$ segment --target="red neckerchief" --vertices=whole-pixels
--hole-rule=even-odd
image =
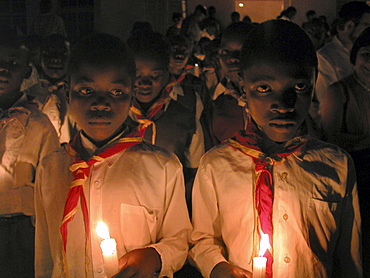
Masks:
[[[267,258],[266,274],[266,278],[272,278],[272,268],[273,258],[272,254],[273,228],[272,220],[273,204],[273,190],[272,192],[273,182],[271,168],[275,162],[282,162],[286,157],[302,148],[307,141],[306,137],[299,137],[304,133],[304,126],[299,130],[297,136],[286,143],[283,150],[275,154],[269,155],[262,152],[259,146],[262,146],[264,140],[258,127],[251,117],[249,117],[247,128],[237,133],[234,137],[223,142],[251,157],[255,164],[255,169],[257,176],[255,187],[255,203],[259,222],[258,224],[260,240],[261,240],[261,233],[268,234],[271,248],[263,255]]]
[[[71,184],[67,197],[60,229],[63,247],[63,257],[65,265],[66,263],[66,252],[68,231],[67,226],[69,222],[73,219],[77,209],[78,201],[81,200],[81,209],[83,214],[86,238],[85,245],[87,249],[90,235],[90,228],[88,208],[84,192],[84,187],[85,181],[89,175],[90,169],[93,164],[124,150],[129,147],[142,142],[143,140],[139,135],[133,133],[123,138],[120,138],[106,146],[104,146],[98,154],[93,156],[86,161],[82,159],[80,154],[83,150],[81,139],[81,130],[69,144],[64,145],[67,153],[75,158],[75,162],[69,167],[74,176],[74,179]]]
[[[173,90],[173,86],[182,81],[185,77],[187,73],[182,73],[178,79],[176,79],[172,75],[171,80],[162,91],[160,97],[149,109],[146,113],[143,112],[136,98],[134,99],[133,104],[130,108],[132,112],[136,115],[136,118],[140,125],[138,128],[140,132],[142,137],[144,137],[145,131],[151,124],[153,127],[152,142],[150,143],[155,144],[156,134],[156,129],[155,120],[164,112],[165,106],[172,98],[169,93]]]

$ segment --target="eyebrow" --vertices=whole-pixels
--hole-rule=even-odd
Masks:
[[[78,78],[75,82],[76,84],[87,83],[94,83],[94,80],[85,76],[82,76]],[[117,84],[127,86],[127,84],[125,84],[129,81],[127,79],[121,78],[123,79],[119,79],[111,82],[111,84]]]

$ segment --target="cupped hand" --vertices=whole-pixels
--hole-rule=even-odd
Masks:
[[[252,273],[246,270],[230,264],[226,262],[221,262],[216,265],[213,269],[210,276],[212,278],[253,278]]]
[[[161,267],[161,261],[160,256],[154,248],[146,248],[136,249],[131,251],[127,253],[119,259],[119,264],[120,272],[111,278],[128,278],[132,277],[139,278],[152,278],[157,276],[160,271]]]

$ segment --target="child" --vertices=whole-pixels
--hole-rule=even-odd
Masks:
[[[189,254],[205,277],[252,277],[252,259],[261,253],[267,258],[266,277],[309,277],[313,278],[328,277],[361,277],[360,244],[360,218],[354,168],[350,156],[338,147],[307,136],[305,120],[310,106],[314,86],[317,60],[312,43],[303,30],[293,23],[281,20],[273,20],[262,23],[253,30],[244,44],[241,57],[246,105],[249,116],[247,128],[207,153],[202,159],[195,179],[193,195],[193,220],[194,228],[191,239],[195,245]],[[261,238],[268,235],[269,247],[266,252],[258,248]]]
[[[34,228],[33,224],[34,216],[34,192],[35,172],[40,160],[47,154],[59,146],[56,133],[48,118],[37,109],[37,104],[32,97],[21,92],[20,87],[23,80],[30,72],[29,62],[26,50],[20,46],[20,42],[16,36],[16,31],[5,27],[0,29],[0,159],[1,163],[0,174],[0,277],[34,277]]]
[[[184,35],[176,35],[168,38],[168,40],[170,47],[170,55],[169,70],[171,74],[170,78],[173,83],[171,94],[177,94],[177,102],[178,102],[195,113],[196,117],[201,122],[205,143],[205,150],[210,149],[213,145],[211,141],[210,127],[211,115],[211,98],[204,82],[199,78],[188,72],[186,68],[191,52],[192,44]]]
[[[69,69],[69,103],[71,113],[81,130],[70,143],[47,156],[43,161],[38,174],[39,180],[37,184],[36,203],[37,218],[36,225],[36,277],[58,277],[66,275],[70,277],[105,277],[110,271],[104,261],[100,244],[102,240],[96,232],[96,224],[102,220],[108,226],[110,237],[116,239],[119,264],[119,277],[151,277],[155,275],[171,277],[173,272],[180,269],[186,258],[188,249],[187,236],[191,227],[187,213],[181,165],[176,157],[169,152],[144,142],[131,127],[124,124],[129,111],[133,95],[132,87],[135,70],[134,63],[124,44],[118,38],[105,34],[97,34],[78,43],[71,54]]]
[[[246,22],[237,22],[228,26],[224,31],[222,35],[219,51],[220,73],[220,80],[212,93],[213,104],[212,131],[215,141],[218,143],[230,137],[236,132],[245,127],[245,114],[244,109],[240,105],[239,99],[241,95],[240,82],[240,60],[239,58],[243,43],[253,26],[253,25]]]
[[[28,94],[35,96],[39,104],[40,109],[47,115],[55,128],[59,137],[61,143],[69,142],[73,133],[70,129],[71,124],[67,115],[66,88],[65,84],[66,72],[70,53],[70,46],[68,41],[63,35],[54,34],[45,38],[41,48],[41,64],[40,81],[25,91]]]
[[[169,61],[169,49],[168,45],[158,33],[152,33],[136,39],[129,45],[132,49],[136,64],[135,98],[131,110],[131,118],[142,125],[140,127],[145,139],[161,147],[168,149],[177,155],[184,167],[185,179],[187,187],[188,204],[190,201],[191,187],[193,178],[201,156],[204,154],[204,140],[203,131],[196,113],[195,105],[188,106],[184,104],[184,100],[180,94],[173,90],[179,81],[170,79],[170,74],[168,69]]]

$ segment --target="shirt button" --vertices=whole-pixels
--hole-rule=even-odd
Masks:
[[[285,257],[284,258],[284,262],[286,263],[290,263],[291,261],[291,259],[287,256]]]
[[[97,267],[97,273],[102,273],[103,272],[103,268],[101,267]]]
[[[288,173],[287,172],[283,172],[281,176],[282,179],[285,180],[287,179]]]
[[[100,184],[98,180],[94,181],[94,186],[97,190],[98,189],[100,188]]]
[[[284,214],[283,217],[284,220],[287,220],[289,218],[288,214]]]

